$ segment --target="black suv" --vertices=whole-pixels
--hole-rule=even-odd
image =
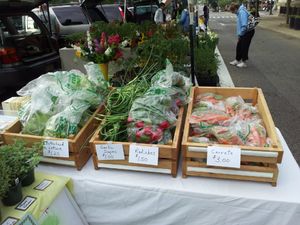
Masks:
[[[33,1],[9,0],[7,1],[0,1],[0,86],[1,90],[13,87],[18,88],[24,85],[33,79],[49,71],[53,71],[60,68],[60,59],[58,53],[58,46],[56,41],[50,34],[45,26],[34,13],[31,12],[32,9],[45,2],[45,0]]]

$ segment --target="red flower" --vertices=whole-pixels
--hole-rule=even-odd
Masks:
[[[148,31],[147,30],[146,34],[148,37],[152,37],[153,35],[153,34],[152,30]]]
[[[117,60],[117,59],[122,57],[123,55],[122,51],[121,51],[118,49],[117,48],[116,53],[113,59],[113,60]]]
[[[110,45],[114,45],[112,44],[117,45],[121,42],[121,38],[120,35],[116,34],[117,35],[112,35],[108,37],[108,44]]]

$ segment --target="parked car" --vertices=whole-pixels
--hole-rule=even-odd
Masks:
[[[87,31],[93,22],[99,21],[103,21],[108,22],[108,20],[97,6],[97,5],[101,3],[101,0],[85,0],[80,4],[57,5],[53,5],[49,7],[50,16],[54,17],[55,19],[56,26],[58,26],[58,33],[56,34],[61,48],[65,43],[65,36],[79,32],[83,32]],[[40,9],[36,9],[32,11],[40,17],[44,16]]]
[[[133,22],[133,16],[132,12],[129,11],[127,7],[126,13],[126,17],[125,19],[124,6],[116,4],[105,4],[103,5],[99,5],[97,6],[108,20],[110,22],[124,22],[126,18],[127,23],[128,22]]]
[[[56,70],[60,68],[60,61],[56,39],[52,38],[46,27],[31,10],[47,0],[26,1],[20,0],[16,1],[6,0],[8,1],[1,0],[0,3],[0,88],[4,89],[13,87],[18,88],[24,85],[30,81],[47,72]]]
[[[134,0],[133,2],[133,6],[129,7],[129,10],[133,12],[134,22],[139,23],[141,23],[145,21],[154,21],[154,17],[155,13],[158,8],[159,4],[157,0]]]

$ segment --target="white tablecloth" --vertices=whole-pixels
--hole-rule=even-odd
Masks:
[[[273,225],[300,225],[300,170],[281,134],[278,131],[284,150],[283,162],[279,167],[279,175],[277,187],[273,187],[269,184],[244,181],[221,180],[212,178],[190,177],[185,179],[181,178],[181,169],[179,169],[177,178],[173,178],[169,175],[115,170],[104,169],[94,170],[91,159],[82,171],[78,172],[73,168],[49,165],[39,165],[39,170],[46,172],[73,177],[74,185],[74,193],[76,201],[91,225],[170,225]]]

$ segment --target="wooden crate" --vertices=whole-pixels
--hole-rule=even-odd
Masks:
[[[188,107],[184,130],[182,145],[183,153],[183,167],[182,176],[200,176],[222,178],[230,179],[247,180],[266,182],[271,182],[275,186],[278,174],[277,163],[282,162],[283,150],[281,146],[276,133],[275,126],[270,113],[265,99],[262,90],[258,88],[230,88],[208,87],[194,87],[191,92],[191,97],[193,100]],[[232,169],[217,167],[210,167],[206,165],[207,150],[208,144],[202,143],[196,143],[191,141],[190,132],[190,125],[189,121],[192,111],[195,99],[199,94],[208,92],[218,94],[219,94],[225,97],[240,95],[246,102],[257,106],[260,115],[265,125],[268,137],[272,140],[272,147],[266,147],[239,146],[241,149],[241,159],[242,165],[240,169]],[[218,144],[218,146],[231,147],[230,145],[226,145]],[[269,174],[265,174],[267,170]]]
[[[100,121],[95,118],[96,114],[103,110],[104,106],[101,106],[96,110],[79,132],[72,138],[67,139],[69,144],[69,151],[70,155],[68,158],[46,157],[42,157],[42,162],[45,162],[57,164],[73,166],[80,170],[88,160],[91,154],[89,147],[89,140],[93,135],[100,122]],[[66,139],[49,137],[31,135],[25,134],[21,134],[21,124],[19,120],[18,120],[5,131],[2,135],[3,140],[4,144],[12,144],[16,140],[21,140],[25,141],[27,146],[30,146],[35,143],[44,141],[45,139],[52,140],[64,140]]]
[[[182,134],[182,124],[184,112],[184,108],[181,108],[179,112],[178,118],[176,123],[176,127],[173,138],[172,143],[163,145],[161,144],[154,145],[152,144],[139,144],[137,145],[151,146],[155,146],[159,148],[159,158],[157,166],[140,164],[129,163],[128,160],[129,153],[129,149],[131,142],[117,142],[101,141],[98,136],[99,128],[95,133],[90,142],[92,152],[93,156],[93,161],[95,169],[104,168],[118,169],[125,170],[141,171],[150,172],[171,174],[173,177],[177,177],[177,172],[179,157],[179,153]],[[96,145],[103,144],[107,144],[109,143],[118,144],[122,144],[124,150],[125,160],[99,160],[97,154],[96,149]]]

